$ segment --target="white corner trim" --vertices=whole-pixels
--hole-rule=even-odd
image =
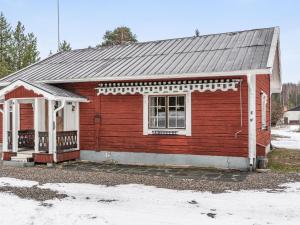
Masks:
[[[256,152],[256,74],[249,74],[247,75],[248,87],[248,154],[250,166],[251,166],[255,167],[254,162],[255,164]]]
[[[186,103],[186,128],[184,129],[174,129],[170,128],[166,129],[150,129],[149,126],[149,117],[148,113],[149,109],[148,110],[149,104],[149,98],[150,94],[144,94],[143,97],[143,135],[151,135],[153,131],[158,131],[169,132],[176,131],[178,136],[179,135],[190,136],[192,135],[192,129],[191,131],[192,126],[192,122],[191,115],[192,117],[192,112],[191,107],[192,109],[191,102],[191,92],[184,92],[180,93],[176,93],[176,95],[185,95]],[[162,94],[151,94],[151,96],[159,95],[161,96]],[[165,95],[167,95],[168,94],[163,94]]]

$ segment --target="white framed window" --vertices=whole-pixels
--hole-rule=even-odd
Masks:
[[[263,130],[267,129],[267,104],[268,98],[266,93],[265,92],[261,92],[261,125]]]
[[[191,136],[191,93],[183,93],[181,94],[170,94],[144,95],[144,100],[143,109],[144,113],[143,126],[143,131],[144,135],[154,134],[171,135],[177,134],[178,135],[182,135]]]

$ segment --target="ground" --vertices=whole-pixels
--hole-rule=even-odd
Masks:
[[[272,131],[274,150],[269,154],[270,166],[270,171],[266,173],[254,173],[234,171],[224,171],[212,169],[128,166],[101,164],[86,162],[72,162],[59,164],[55,167],[51,168],[42,165],[31,168],[16,168],[3,166],[0,161],[0,224],[90,224],[132,224],[170,224],[174,225],[185,224],[261,224],[298,224],[300,219],[300,151],[296,150],[299,145],[300,134],[295,127],[281,127]]]

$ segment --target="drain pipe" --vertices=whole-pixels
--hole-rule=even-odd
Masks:
[[[54,110],[53,117],[54,117],[53,120],[54,122],[55,120],[54,125],[54,132],[53,136],[54,146],[53,144],[54,148],[54,152],[53,157],[54,162],[57,162],[57,148],[56,144],[57,146],[56,135],[56,113],[65,107],[65,100],[62,100],[61,103],[62,103],[61,106],[60,106],[56,109]]]
[[[248,75],[247,73],[248,89],[248,149],[249,167],[250,171],[253,171],[256,167],[256,74],[254,73],[249,73]]]

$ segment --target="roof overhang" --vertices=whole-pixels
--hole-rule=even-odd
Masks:
[[[282,89],[281,62],[280,40],[280,31],[279,27],[275,27],[274,32],[273,38],[271,44],[267,65],[271,70],[271,93],[281,93]]]
[[[22,80],[18,80],[8,85],[2,89],[0,91],[0,99],[4,99],[5,95],[10,92],[11,92],[19,87],[23,86],[26,90],[32,91],[37,94],[40,95],[42,95],[45,99],[49,100],[62,101],[69,101],[84,102],[88,102],[88,100],[86,98],[82,97],[68,97],[64,96],[56,95],[50,92],[36,86],[32,83],[29,83]],[[64,91],[64,89],[60,89],[63,91]]]
[[[76,79],[66,79],[48,80],[44,80],[36,81],[36,83],[45,83],[49,84],[62,83],[67,83],[90,82],[99,82],[116,81],[120,81],[153,80],[175,79],[198,78],[205,78],[218,77],[222,77],[227,76],[225,77],[243,76],[249,74],[249,73],[254,74],[272,74],[272,68],[267,68],[267,69],[245,70],[232,71],[220,72],[213,72],[193,73],[171,74],[149,75],[132,76],[132,77],[125,76],[109,77],[88,78]],[[6,86],[10,84],[9,82],[1,82],[0,86]]]

